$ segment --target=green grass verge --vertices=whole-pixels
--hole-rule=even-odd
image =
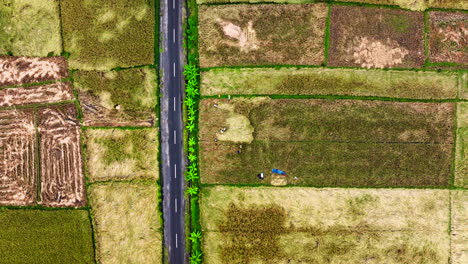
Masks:
[[[0,262],[12,264],[16,263],[20,264],[27,263],[94,263],[94,254],[91,229],[91,224],[89,220],[88,212],[84,210],[47,210],[8,210],[0,209],[0,223],[1,228],[0,237],[0,252],[2,252]]]
[[[5,54],[19,56],[42,56],[59,55],[62,51],[62,44],[60,32],[60,25],[58,1],[52,0],[0,0],[0,54],[5,55]]]
[[[236,69],[220,68],[202,72],[202,78],[201,89],[202,95],[239,94],[252,95],[256,94],[303,95],[340,95],[390,97],[420,99],[440,99],[457,98],[458,75],[454,73],[421,72],[403,71],[358,70],[348,69],[304,68],[300,69],[290,68],[252,68]]]
[[[76,0],[61,0],[62,24],[65,50],[70,53],[69,62],[71,68],[86,70],[107,70],[118,67],[128,67],[154,64],[154,31],[155,19],[154,0],[126,0],[117,2],[109,0],[88,1]]]

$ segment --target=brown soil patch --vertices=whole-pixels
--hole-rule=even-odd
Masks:
[[[42,203],[47,206],[59,207],[70,206],[76,207],[85,205],[85,189],[82,170],[82,162],[80,148],[80,132],[78,120],[76,118],[77,113],[73,104],[67,105],[45,108],[39,110],[39,122],[38,129],[40,134],[41,160],[41,193]]]
[[[18,110],[8,110],[6,111],[0,111],[0,205],[31,205],[35,203],[36,199],[36,171],[35,154],[37,150],[33,120],[34,116],[32,111]]]
[[[199,13],[199,26],[200,39],[199,46],[201,67],[207,67],[227,65],[255,65],[278,64],[315,65],[322,64],[324,57],[323,51],[325,28],[325,20],[327,12],[327,6],[322,3],[317,4],[285,5],[234,5],[200,6]]]
[[[44,85],[23,87],[0,89],[0,106],[4,107],[7,106],[13,106],[29,104],[52,103],[69,100],[73,100],[73,93],[71,87],[71,83],[65,82],[67,83],[58,82],[60,83],[56,83]]]
[[[423,14],[419,12],[384,8],[332,5],[331,24],[331,34],[329,56],[329,64],[333,66],[353,66],[369,68],[414,67],[421,67],[424,61],[423,38]]]
[[[468,65],[468,13],[458,12],[447,12],[435,11],[429,13],[430,25],[429,42],[430,56],[430,60],[434,62],[453,62]]]
[[[68,77],[67,64],[64,57],[24,57],[0,56],[0,87],[3,86],[19,85],[38,82],[56,80],[62,79]]]

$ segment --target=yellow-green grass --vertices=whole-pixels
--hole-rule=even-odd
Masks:
[[[155,119],[154,108],[156,104],[156,97],[157,81],[155,70],[151,68],[139,68],[126,70],[102,72],[92,71],[78,71],[74,73],[74,83],[79,92],[79,98],[82,106],[84,119],[83,124],[89,126],[120,126],[142,125],[153,126]]]
[[[157,205],[157,189],[155,184],[131,183],[110,183],[108,184],[92,184],[89,189],[90,197],[90,201],[92,208],[95,231],[96,243],[96,253],[98,262],[102,264],[113,263],[137,263],[141,264],[150,263],[162,263],[162,238]]]
[[[287,179],[288,184],[326,186],[448,186],[451,173],[451,162],[453,143],[453,103],[415,103],[345,100],[274,99],[257,97],[252,99],[243,98],[225,99],[203,99],[200,104],[200,162],[201,178],[203,183],[256,184],[268,184],[271,179],[268,173],[274,168],[285,170],[288,174]],[[262,182],[254,176],[262,172],[266,173],[266,179]]]
[[[119,1],[107,0],[86,1],[78,0],[61,0],[61,10],[64,44],[64,49],[70,53],[69,63],[71,68],[85,70],[106,70],[117,67],[127,67],[154,64],[154,39],[155,19],[154,0],[123,0]]]
[[[232,69],[220,68],[202,72],[201,95],[240,94],[260,94],[267,95],[271,94],[294,95],[340,95],[363,96],[393,97],[419,99],[441,99],[456,98],[458,87],[458,75],[453,73],[418,72],[340,69],[312,68],[297,69],[293,68],[252,68]]]
[[[468,262],[468,246],[466,242],[468,238],[468,190],[455,190],[451,192],[451,201],[452,205],[451,210],[452,215],[451,230],[451,250],[452,262],[450,263],[457,264],[462,264]]]
[[[320,65],[324,59],[324,45],[325,23],[327,12],[327,4],[321,3],[317,4],[289,5],[233,5],[199,6],[199,38],[200,66],[205,67],[235,65],[270,65],[279,64]]]
[[[136,129],[132,130],[112,129],[86,129],[84,133],[86,148],[86,162],[88,178],[92,181],[119,180],[144,179],[157,179],[159,176],[158,153],[158,133],[157,129]]]
[[[16,210],[0,209],[0,249],[1,263],[15,264],[32,263],[79,263],[88,264],[95,263],[94,257],[91,224],[89,217],[89,213],[85,210],[36,210],[32,209],[22,210]]]
[[[58,1],[52,0],[0,0],[0,54],[6,54],[18,56],[36,56],[59,55],[62,51],[61,44],[60,25]]]
[[[449,223],[449,190],[429,190],[389,189],[385,190],[314,188],[236,187],[217,186],[203,188],[201,195],[201,221],[204,234],[203,245],[206,263],[367,263],[447,263],[449,256],[449,237],[447,230]]]
[[[458,125],[457,130],[456,154],[455,163],[455,185],[464,188],[468,187],[468,103],[464,102],[457,104],[457,121]]]
[[[261,2],[270,3],[282,3],[293,4],[308,3],[312,3],[315,1],[311,0],[197,0],[198,5],[199,4],[206,4],[225,3],[263,3]]]
[[[405,10],[376,7],[333,5],[331,9],[330,40],[328,65],[333,66],[349,66],[369,68],[413,68],[422,67],[425,59],[424,54],[423,32],[424,24],[423,13]]]

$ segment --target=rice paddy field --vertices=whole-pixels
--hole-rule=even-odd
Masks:
[[[162,231],[157,199],[157,186],[153,183],[107,183],[105,184],[93,184],[90,189],[90,204],[91,202],[95,229],[97,261],[102,264],[111,263],[161,263],[162,255]]]
[[[275,54],[259,44],[255,49],[233,51],[235,46],[261,35],[260,28],[275,21],[277,28],[268,38],[286,40],[290,35],[282,33],[283,19],[289,18],[289,11],[298,6],[306,10],[312,3],[304,0],[197,0],[199,10],[200,96],[198,107],[198,165],[200,176],[199,207],[192,214],[200,214],[200,227],[202,234],[203,263],[285,263],[344,264],[355,263],[460,264],[468,262],[468,194],[466,190],[468,178],[468,120],[468,88],[466,27],[466,1],[454,0],[360,0],[326,1],[325,25],[313,20],[315,27],[309,33],[325,32],[314,40],[324,49],[302,49],[301,58],[306,59],[312,50],[316,60],[303,61],[290,55],[302,46],[290,40],[287,47],[275,44]],[[251,10],[270,10],[254,18],[250,18]],[[267,15],[279,9],[283,9],[281,17]],[[239,37],[250,28],[256,35]],[[265,58],[258,59],[260,50]]]
[[[361,189],[250,187],[235,187],[217,186],[204,188],[201,194],[201,221],[205,236],[203,247],[207,263],[295,263],[398,263],[446,263],[458,249],[450,247],[450,236],[447,231],[450,219],[449,206],[449,190],[407,190],[403,189],[371,190]],[[467,216],[459,216],[465,221]]]

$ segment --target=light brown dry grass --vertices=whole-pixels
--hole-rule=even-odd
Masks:
[[[315,65],[323,63],[324,57],[324,43],[325,19],[327,12],[326,4],[318,4],[290,5],[237,5],[199,6],[199,36],[200,67],[207,67],[227,65],[250,65],[283,64]]]
[[[155,185],[127,183],[113,183],[111,184],[93,184],[90,188],[90,200],[94,217],[95,234],[97,245],[96,253],[98,261],[103,264],[124,263],[133,263],[146,264],[161,263],[162,241],[157,204],[158,204],[156,196],[157,190]]]
[[[451,198],[452,204],[451,211],[452,215],[451,232],[451,249],[452,263],[457,264],[468,263],[468,243],[467,245],[468,237],[468,190],[456,190],[451,192]]]
[[[227,223],[226,210],[232,205],[241,209],[256,208],[264,208],[275,205],[284,208],[287,218],[279,233],[279,245],[284,257],[274,263],[409,263],[446,263],[449,252],[449,237],[447,233],[449,205],[449,190],[390,190],[290,188],[259,187],[247,188],[217,186],[215,187],[205,187],[201,196],[201,216],[204,233],[204,250],[206,263],[226,263],[223,249],[231,244],[230,234],[218,231],[220,223]],[[258,259],[250,263],[266,263]],[[236,236],[242,236],[241,232]]]
[[[457,120],[458,124],[457,129],[456,151],[455,164],[455,185],[461,187],[468,187],[468,103],[464,102],[457,104]]]
[[[93,181],[138,179],[142,178],[149,179],[157,179],[159,175],[158,157],[157,156],[158,150],[157,129],[128,130],[110,129],[85,129],[86,148],[87,166],[90,180]]]

